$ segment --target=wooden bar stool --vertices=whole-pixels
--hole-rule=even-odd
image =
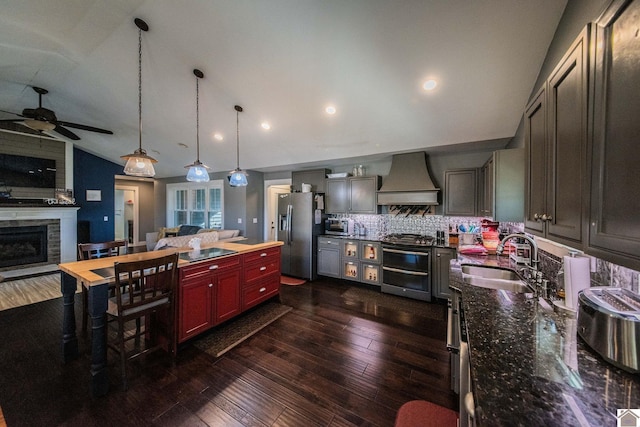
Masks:
[[[112,241],[97,243],[86,243],[78,244],[78,260],[85,260],[122,255],[126,254],[128,250],[128,242],[125,240],[116,240]],[[82,318],[82,332],[86,334],[89,314],[88,313],[88,293],[86,287],[82,284],[82,297],[83,301]]]
[[[178,252],[169,255],[137,261],[115,263],[115,296],[108,300],[107,318],[117,325],[116,338],[107,340],[108,347],[117,352],[120,358],[123,389],[127,390],[127,362],[160,349],[166,347],[174,364],[176,351],[175,345],[176,341],[174,321],[175,315],[175,296],[178,279]],[[135,332],[126,323],[136,320]],[[144,320],[144,328],[140,328],[140,320]],[[144,345],[140,343],[144,337]]]
[[[424,400],[414,400],[403,404],[398,411],[395,422],[394,427],[456,427],[458,418],[457,412]]]

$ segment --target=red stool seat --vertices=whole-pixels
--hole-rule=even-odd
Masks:
[[[398,411],[395,422],[394,427],[456,427],[458,418],[457,412],[424,400],[410,401],[402,405]]]

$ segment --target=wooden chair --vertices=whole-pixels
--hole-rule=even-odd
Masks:
[[[126,254],[128,249],[128,242],[125,240],[117,240],[99,243],[86,243],[78,244],[78,260],[85,260],[122,255]],[[82,332],[86,334],[89,314],[88,313],[88,293],[86,287],[82,284],[83,311],[82,309]]]
[[[121,368],[123,388],[127,388],[126,362],[162,348],[166,346],[173,363],[175,363],[175,328],[174,324],[175,310],[175,296],[178,279],[178,252],[174,254],[138,261],[115,263],[115,297],[110,298],[108,302],[107,316],[111,324],[117,324],[116,338],[107,342],[108,347],[119,353]],[[127,323],[136,319],[135,333]],[[140,319],[144,319],[144,328],[139,327]],[[160,340],[160,332],[164,332],[164,340]],[[144,346],[140,344],[141,337],[145,338]],[[164,312],[164,316],[160,316],[160,312]]]

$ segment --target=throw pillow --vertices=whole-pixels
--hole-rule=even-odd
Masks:
[[[172,236],[176,236],[180,229],[179,225],[178,227],[173,227],[169,228],[165,227],[161,227],[158,234],[158,240],[167,237],[168,234]]]

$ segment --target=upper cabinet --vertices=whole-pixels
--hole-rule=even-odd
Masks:
[[[592,141],[590,208],[590,220],[587,225],[588,231],[588,244],[587,251],[597,256],[640,271],[640,198],[637,193],[640,188],[640,175],[637,171],[637,162],[640,157],[640,97],[637,92],[640,85],[640,52],[639,33],[640,0],[613,1],[594,26],[592,37],[592,88],[593,120],[590,126]]]
[[[506,222],[522,222],[524,217],[524,167],[525,159],[523,148],[496,150],[480,170],[480,177],[479,208],[478,212],[479,216],[492,217],[495,221]]]
[[[357,177],[335,178],[326,180],[326,213],[331,214],[373,214],[380,213],[377,204],[376,193],[380,186],[380,176],[359,176]]]
[[[581,247],[583,240],[583,220],[585,216],[583,198],[585,193],[587,148],[587,105],[588,83],[587,79],[589,28],[588,25],[575,41],[526,110],[525,117],[525,148],[528,160],[526,170],[527,175],[525,225],[527,231],[575,247]]]
[[[311,191],[314,192],[324,193],[326,191],[325,187],[326,175],[331,173],[330,169],[321,168],[323,169],[304,170],[292,172],[292,191],[297,192],[302,192],[302,184],[307,184],[311,185]]]
[[[444,195],[444,215],[449,216],[476,216],[477,212],[477,200],[478,186],[477,182],[478,168],[467,168],[465,169],[455,169],[445,171],[444,182],[445,182]]]

